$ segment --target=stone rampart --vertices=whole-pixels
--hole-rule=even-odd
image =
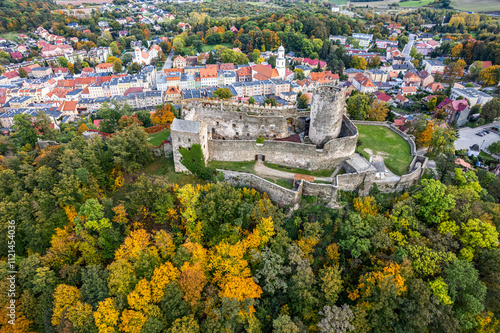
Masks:
[[[311,170],[334,168],[354,153],[358,135],[356,128],[346,119],[344,126],[347,130],[352,130],[349,136],[339,138],[331,140],[324,145],[323,149],[317,149],[315,145],[280,141],[267,140],[262,144],[257,144],[256,141],[242,140],[208,140],[209,154],[209,160],[226,161],[251,161],[260,158],[268,162]]]
[[[335,205],[337,202],[337,194],[338,188],[331,184],[327,184],[315,183],[307,181],[303,181],[302,192],[303,195],[309,195],[318,197],[321,201],[329,203],[331,205]]]
[[[254,105],[231,102],[197,99],[190,99],[182,101],[183,115],[192,111],[191,110],[200,108],[216,110],[220,112],[244,112],[249,114],[262,115],[292,116],[297,114],[297,109],[295,105],[272,106],[268,105]]]
[[[218,171],[224,174],[224,181],[228,182],[234,186],[247,187],[255,189],[261,192],[265,192],[273,202],[277,203],[280,206],[290,206],[294,210],[299,209],[302,193],[302,182],[297,190],[290,190],[266,180],[253,174],[218,169]]]

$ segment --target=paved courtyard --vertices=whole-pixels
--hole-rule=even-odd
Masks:
[[[477,144],[484,150],[491,144],[494,142],[500,141],[500,135],[492,131],[484,136],[479,136],[475,134],[485,129],[488,129],[495,125],[500,126],[500,121],[497,121],[491,124],[481,126],[476,128],[472,128],[466,127],[459,129],[459,137],[455,143],[455,148],[458,150],[463,149],[467,149],[474,144]]]

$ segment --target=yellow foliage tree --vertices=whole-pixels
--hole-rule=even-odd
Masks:
[[[166,262],[155,268],[153,275],[151,279],[151,299],[153,303],[158,303],[163,298],[165,286],[172,281],[178,280],[180,274],[179,270],[175,267],[169,262]]]
[[[427,125],[425,130],[417,135],[417,142],[418,146],[425,147],[429,147],[430,144],[433,136],[435,124],[431,121],[428,121]]]
[[[396,263],[391,263],[388,265],[383,267],[382,271],[376,271],[368,273],[360,277],[359,281],[358,288],[350,293],[348,296],[351,300],[355,300],[360,297],[362,301],[371,297],[376,292],[383,288],[383,286],[386,280],[392,281],[397,287],[397,294],[401,295],[407,291],[407,287],[405,283],[405,279],[403,277],[402,266]]]
[[[161,229],[163,230],[156,231],[154,237],[155,244],[159,251],[159,253],[163,259],[168,260],[175,254],[176,247],[175,246],[172,235],[168,233],[165,230]]]
[[[452,52],[451,53],[452,57],[457,58],[459,58],[461,54],[463,49],[463,45],[461,44],[457,44],[456,46],[452,48]]]
[[[62,315],[67,308],[76,305],[79,300],[80,302],[80,292],[78,288],[73,286],[69,286],[64,284],[61,284],[56,287],[54,292],[53,313],[51,322],[53,326],[57,326],[61,321]]]
[[[151,244],[150,238],[152,237],[148,234],[146,230],[142,229],[131,232],[129,237],[125,238],[124,243],[116,250],[115,255],[115,260],[123,259],[127,260],[131,258],[138,259],[138,255],[143,251],[148,248]]]
[[[372,102],[370,110],[367,113],[367,120],[374,121],[384,121],[386,118],[389,111],[387,104],[377,99]]]
[[[222,291],[221,293],[221,297],[226,297],[231,299],[235,298],[242,302],[250,298],[260,298],[262,291],[259,285],[255,283],[252,277],[245,277],[229,275],[223,280],[225,280],[221,286]]]
[[[128,333],[140,333],[147,319],[143,312],[126,309],[123,312],[121,318],[121,322],[119,326],[121,332]]]
[[[150,283],[146,279],[142,279],[135,287],[133,291],[127,296],[127,300],[130,307],[135,310],[146,312],[148,307],[152,300],[151,289]]]
[[[353,204],[354,210],[359,212],[362,217],[365,217],[369,215],[374,216],[376,216],[378,212],[378,206],[376,202],[374,197],[370,196],[366,197],[360,197],[356,198],[353,200]]]
[[[163,107],[153,113],[150,117],[153,124],[157,125],[171,123],[175,117],[174,113],[172,112],[171,107],[169,103],[165,103]]]
[[[99,302],[97,310],[93,314],[95,323],[97,327],[99,333],[115,333],[118,331],[117,329],[120,312],[116,309],[112,298],[108,298],[103,301]]]
[[[480,78],[484,81],[485,84],[490,85],[494,85],[499,83],[500,79],[500,65],[493,65],[495,66],[491,66],[486,69],[482,70],[479,74]]]

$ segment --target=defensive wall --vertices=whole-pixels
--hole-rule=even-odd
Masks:
[[[209,109],[220,112],[242,112],[255,115],[271,115],[287,117],[291,116],[292,117],[302,113],[297,111],[296,105],[270,106],[272,105],[259,105],[245,104],[232,102],[212,100],[194,99],[183,100],[181,105],[182,107],[183,113],[195,109],[202,109],[209,110]]]
[[[355,151],[358,134],[357,129],[348,118],[344,116],[342,127],[342,133],[344,136],[328,141],[321,150],[313,144],[309,144],[280,141],[266,140],[260,144],[255,141],[243,140],[208,140],[209,160],[226,161],[252,161],[257,159],[261,159],[269,162],[292,167],[296,167],[310,170],[327,169],[340,165],[343,161],[351,156]]]
[[[253,174],[217,169],[224,174],[224,180],[230,183],[234,186],[247,187],[255,189],[261,192],[265,192],[272,201],[283,207],[286,206],[290,206],[294,210],[299,209],[302,193],[302,186],[295,190],[290,190],[273,183]]]

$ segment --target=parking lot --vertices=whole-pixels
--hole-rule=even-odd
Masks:
[[[472,128],[466,127],[459,129],[459,137],[455,143],[455,147],[457,150],[466,149],[475,144],[478,144],[480,148],[484,150],[491,144],[494,142],[500,141],[500,135],[496,132],[490,130],[491,126],[500,126],[500,121],[498,121],[493,123],[481,126],[476,128]],[[490,134],[486,134],[483,136],[479,136],[475,134],[484,130],[489,130]]]

